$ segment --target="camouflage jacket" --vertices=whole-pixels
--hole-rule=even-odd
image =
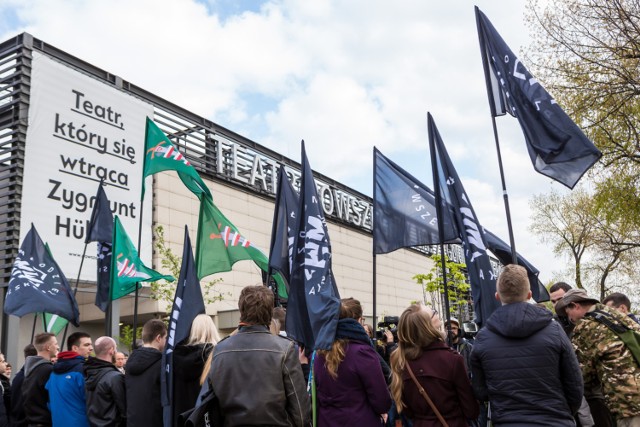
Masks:
[[[583,374],[585,388],[601,384],[605,397],[605,401],[611,412],[618,418],[626,418],[640,415],[640,368],[634,359],[631,353],[617,335],[603,324],[586,315],[576,326],[572,340]],[[612,316],[614,320],[640,332],[640,326],[629,318],[615,310],[598,303],[595,308]]]

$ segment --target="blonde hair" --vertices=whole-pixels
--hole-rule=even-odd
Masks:
[[[220,340],[217,329],[211,317],[205,314],[200,314],[195,317],[192,324],[189,338],[185,345],[191,345],[207,343],[215,345]]]
[[[498,278],[496,286],[498,294],[499,294],[501,303],[508,304],[526,301],[528,293],[530,290],[530,285],[527,272],[524,267],[514,264],[509,264],[504,267]]]
[[[211,368],[213,355],[213,354],[215,350],[214,348],[209,354],[208,358],[207,359],[204,364],[202,374],[201,374],[199,383],[202,386],[206,380]]]
[[[402,374],[406,368],[408,360],[417,360],[422,354],[424,348],[437,341],[444,341],[444,337],[441,331],[437,330],[433,325],[429,313],[425,310],[423,305],[417,304],[413,304],[404,310],[399,320],[397,329],[398,341],[398,348],[390,355],[390,363],[393,375],[390,387],[391,394],[396,404],[399,414],[406,407],[402,400],[402,393],[403,385]]]
[[[321,354],[325,359],[325,367],[330,375],[334,380],[337,379],[337,372],[340,364],[344,359],[346,351],[346,346],[349,340],[341,339],[337,339],[333,342],[331,350],[318,350],[318,354]],[[339,319],[351,318],[357,320],[361,319],[363,312],[362,307],[359,301],[353,298],[347,298],[341,300]]]
[[[271,334],[275,335],[279,335],[281,330],[280,321],[272,317],[269,328]]]

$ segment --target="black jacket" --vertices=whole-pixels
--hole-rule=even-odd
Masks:
[[[86,400],[86,407],[88,420],[91,427],[122,427],[126,426],[126,404],[124,375],[111,363],[92,357],[90,357],[84,365],[84,369]]]
[[[11,392],[12,396],[11,403],[11,408],[5,408],[11,411],[10,416],[10,423],[11,427],[27,427],[26,416],[24,410],[24,399],[22,393],[22,387],[24,380],[24,371],[25,367],[23,366],[15,376],[11,384]]]
[[[283,426],[307,426],[310,420],[310,404],[296,349],[293,340],[280,336],[272,335],[265,326],[243,326],[236,335],[228,337],[217,344],[214,351],[211,369],[208,378],[215,393],[218,397],[221,411],[225,415],[225,427],[256,425]]]
[[[204,365],[213,347],[211,344],[199,344],[195,345],[178,345],[173,352],[173,425],[177,425],[178,415],[194,407],[201,389],[200,382],[200,378],[204,369]]]
[[[472,380],[475,396],[482,401],[491,401],[493,426],[523,426],[536,425],[575,426],[573,415],[579,407],[584,393],[581,371],[570,341],[560,325],[552,319],[552,315],[548,310],[523,302],[501,306],[489,318],[486,325],[477,335],[471,355]]]
[[[125,381],[126,389],[127,427],[161,427],[163,423],[163,410],[161,402],[161,387],[160,382],[162,353],[155,348],[147,347],[142,347],[133,351],[128,360],[126,366]]]
[[[22,387],[22,393],[24,404],[23,408],[26,415],[27,424],[33,424],[52,425],[51,413],[48,408],[48,404],[49,396],[45,386],[53,369],[53,364],[49,361],[40,356],[28,356],[25,362],[25,378]]]
[[[11,383],[9,378],[3,374],[0,374],[0,386],[2,390],[3,409],[2,412],[4,412],[4,416],[0,416],[0,427],[4,425],[8,426],[11,418]]]

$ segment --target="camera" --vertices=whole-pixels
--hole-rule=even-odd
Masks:
[[[471,321],[467,322],[462,323],[462,328],[466,337],[472,339],[477,335],[478,331],[478,327],[476,323]]]
[[[392,334],[394,339],[394,343],[398,341],[397,334],[397,325],[399,321],[399,316],[385,316],[382,322],[378,322],[378,328],[376,331],[376,339],[382,341],[386,341],[385,330],[389,330]]]

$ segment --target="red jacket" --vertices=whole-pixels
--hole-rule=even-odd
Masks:
[[[473,394],[462,356],[450,348],[444,342],[435,342],[424,349],[423,353],[419,359],[408,362],[414,374],[450,427],[468,427],[467,419],[476,419],[479,414],[479,406]],[[406,370],[402,373],[403,385],[402,400],[406,407],[405,411],[413,420],[413,427],[441,427],[441,424]]]

